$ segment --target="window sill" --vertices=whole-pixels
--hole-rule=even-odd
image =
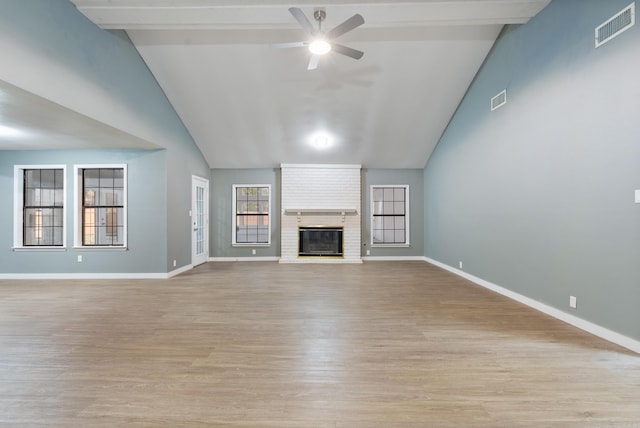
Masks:
[[[128,251],[128,247],[117,246],[74,246],[73,249],[77,251]]]
[[[235,247],[269,247],[272,245],[269,243],[233,243],[232,246]]]
[[[36,246],[32,247],[14,247],[11,249],[15,252],[62,252],[67,251],[67,247],[49,246]]]
[[[372,244],[371,247],[374,248],[406,248],[410,247],[410,244]]]

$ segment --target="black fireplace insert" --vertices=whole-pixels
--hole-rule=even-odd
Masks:
[[[299,227],[299,250],[298,255],[305,257],[321,257],[325,256],[336,257],[343,257],[343,227],[329,227],[315,226],[313,227]]]

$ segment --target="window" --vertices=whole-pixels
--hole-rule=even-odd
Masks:
[[[391,186],[371,186],[371,213],[372,245],[389,246],[409,246],[409,186],[405,185],[399,186]]]
[[[14,166],[14,248],[63,248],[66,243],[64,230],[65,226],[65,188],[64,184],[65,166]]]
[[[126,200],[126,165],[98,165],[96,166],[76,166],[76,171],[78,203],[78,211],[76,221],[76,247],[126,247],[127,230],[126,217]]]
[[[233,238],[233,245],[270,245],[270,185],[233,185],[233,215],[234,219]]]

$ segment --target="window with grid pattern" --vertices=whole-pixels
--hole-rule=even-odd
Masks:
[[[372,245],[404,246],[409,245],[409,186],[405,185],[397,186],[371,186],[371,227]]]
[[[234,215],[233,244],[238,245],[253,244],[270,245],[270,185],[233,185],[233,199]]]
[[[81,222],[79,231],[81,236],[80,245],[87,247],[125,247],[126,240],[126,172],[124,167],[88,167],[79,169],[78,174],[81,190],[81,203],[80,214]]]
[[[24,168],[22,170],[22,247],[64,247],[64,168]]]

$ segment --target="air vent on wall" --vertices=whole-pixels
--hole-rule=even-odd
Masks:
[[[505,104],[506,104],[507,100],[506,95],[506,89],[505,89],[499,93],[492,98],[491,101],[491,111],[492,111],[500,107]]]
[[[635,24],[635,2],[634,2],[595,29],[595,46],[596,48],[606,43],[631,27]]]

